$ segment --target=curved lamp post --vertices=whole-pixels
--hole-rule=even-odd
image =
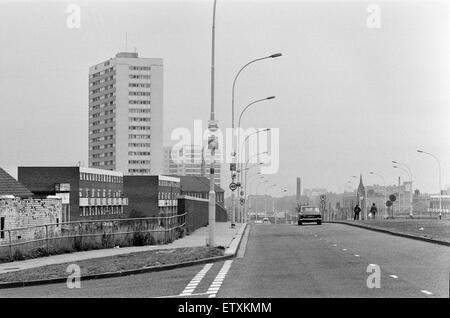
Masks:
[[[232,115],[232,128],[233,134],[234,136],[235,120],[235,108],[234,104],[235,96],[235,88],[237,80],[242,71],[247,67],[252,64],[259,61],[271,58],[275,58],[283,55],[280,53],[275,53],[268,56],[263,57],[252,60],[244,65],[238,72],[235,77],[233,81],[232,90],[232,111],[231,109]],[[234,196],[234,192],[233,190],[231,194],[232,213],[232,217],[231,224],[233,228],[235,225],[235,217]],[[236,150],[234,149],[232,155],[232,163],[235,163]],[[232,181],[234,178],[234,176],[232,172]],[[234,142],[232,144],[234,148]]]
[[[417,150],[418,153],[426,154],[432,156],[436,161],[438,165],[439,177],[439,219],[443,218],[442,217],[442,213],[441,215],[442,209],[442,193],[441,174],[441,168],[439,159],[434,155],[430,153],[421,150]]]
[[[398,166],[394,166],[394,168],[399,167],[397,168],[401,168],[400,166],[406,167],[407,170],[403,169],[408,175],[410,180],[410,188],[411,186],[410,193],[410,217],[413,218],[413,188],[412,184],[413,184],[412,178],[412,174],[411,170],[408,165],[405,164],[400,162],[394,161],[391,162],[395,164]]]
[[[258,189],[260,185],[266,183],[270,181],[268,180],[264,180],[257,184],[256,189],[256,193],[255,191],[256,195],[256,222],[258,219],[258,200],[257,195],[258,197]]]

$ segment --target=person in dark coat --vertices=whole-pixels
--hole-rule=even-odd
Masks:
[[[361,211],[361,209],[357,203],[354,209],[354,220],[359,220],[359,214]]]
[[[377,212],[377,208],[375,204],[376,203],[373,203],[371,208],[370,211],[371,215],[372,213],[372,217],[374,220]]]

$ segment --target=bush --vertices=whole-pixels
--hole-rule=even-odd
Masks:
[[[73,247],[75,251],[82,251],[83,249],[83,241],[82,243],[83,238],[80,236],[76,236],[75,238],[74,236]]]
[[[103,248],[110,248],[115,246],[113,238],[113,237],[114,236],[109,233],[104,233],[102,236],[101,243]]]

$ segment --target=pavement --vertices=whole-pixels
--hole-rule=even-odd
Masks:
[[[358,220],[354,221],[350,220],[344,221],[329,221],[333,223],[341,223],[384,232],[389,234],[402,236],[426,241],[444,245],[450,246],[450,220],[428,219],[408,219],[369,220],[363,220],[365,221]]]
[[[99,258],[119,255],[139,252],[201,246],[206,246],[206,239],[208,236],[209,227],[202,227],[190,234],[169,244],[163,245],[136,246],[130,247],[103,249],[63,254],[45,257],[5,263],[0,263],[0,274],[10,272],[39,267],[49,265],[67,263],[75,263],[82,260]],[[236,250],[236,236],[244,230],[246,224],[236,224],[236,228],[231,228],[231,222],[216,222],[215,230],[216,246],[222,246],[226,248],[225,253],[229,254],[233,249]]]
[[[342,224],[327,223],[320,225],[290,225],[254,224],[247,226],[235,258],[223,261],[164,271],[97,280],[81,281],[81,288],[68,289],[65,283],[0,290],[0,297],[142,297],[221,298],[226,297],[235,298],[247,297],[254,298],[291,297],[295,298],[312,297],[425,297],[449,297],[450,248],[449,247],[349,226]]]

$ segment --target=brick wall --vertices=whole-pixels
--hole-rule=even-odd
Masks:
[[[197,198],[183,195],[178,198],[178,214],[182,214],[186,213],[186,227],[187,233],[191,233],[200,227],[207,226],[209,221],[209,201],[206,199]],[[216,222],[227,222],[227,217],[225,209],[218,204],[216,204]]]
[[[60,199],[16,199],[0,199],[0,218],[4,218],[4,230],[8,230],[16,228],[42,225],[44,224],[61,222],[62,216],[62,204]],[[24,230],[11,231],[11,238],[12,242],[31,240],[45,237],[45,227],[37,227]],[[56,236],[60,234],[61,230],[61,226],[51,226],[49,229],[49,236]],[[0,244],[9,244],[9,235],[7,231],[3,231],[3,237],[0,234]]]

